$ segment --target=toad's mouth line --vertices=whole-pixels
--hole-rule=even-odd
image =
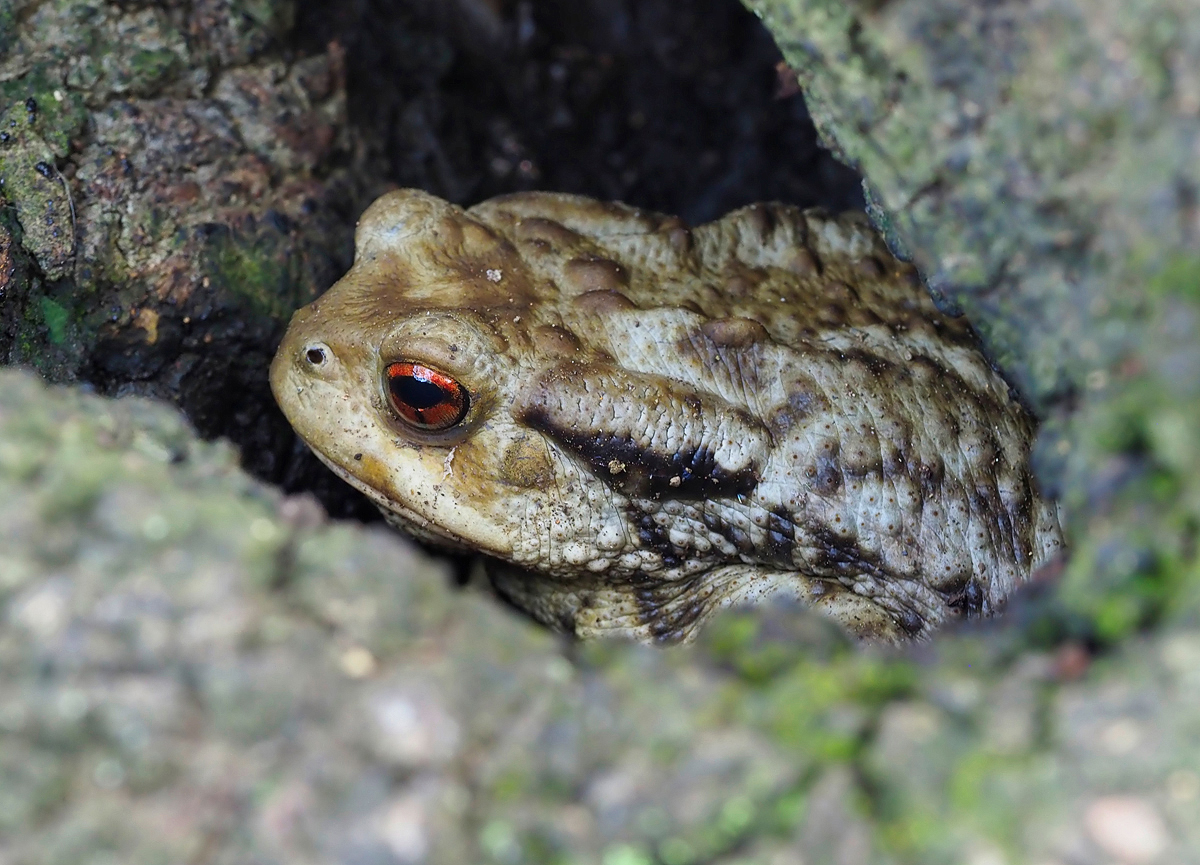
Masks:
[[[391,513],[407,523],[406,531],[422,540],[435,541],[466,552],[490,552],[479,548],[466,539],[430,521],[426,517],[391,500],[355,476],[319,450],[309,445],[310,448],[320,461],[342,480],[363,494],[385,513]]]

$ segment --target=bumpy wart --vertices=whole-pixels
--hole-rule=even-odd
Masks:
[[[496,588],[542,621],[584,636],[617,633],[644,640],[685,640],[718,607],[779,596],[793,597],[833,617],[858,636],[887,639],[922,636],[951,616],[990,615],[1061,543],[1054,505],[1040,498],[1027,464],[1033,425],[980,353],[966,324],[939,314],[910,267],[891,257],[863,218],[762,203],[693,230],[677,219],[573,196],[535,193],[499,197],[465,211],[420,191],[403,190],[384,195],[361,218],[354,266],[325,296],[296,313],[270,372],[275,396],[299,434],[335,472],[371,497],[394,524],[436,543],[486,553]]]

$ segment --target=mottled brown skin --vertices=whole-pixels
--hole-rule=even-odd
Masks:
[[[966,324],[939,314],[911,268],[893,259],[860,214],[832,215],[771,204],[754,205],[693,230],[674,218],[568,195],[531,193],[492,199],[465,211],[422,192],[402,189],[376,201],[359,222],[355,266],[325,296],[296,313],[271,369],[273,392],[299,434],[337,473],[371,497],[394,524],[431,541],[487,554],[496,588],[545,623],[585,636],[616,633],[643,640],[686,640],[719,607],[783,595],[821,610],[861,637],[891,640],[924,636],[949,617],[990,614],[1061,545],[1055,507],[1039,497],[1027,463],[1034,426],[980,353]],[[395,361],[417,361],[456,379],[470,392],[470,411],[452,428],[431,434],[410,428],[388,402],[384,370]]]

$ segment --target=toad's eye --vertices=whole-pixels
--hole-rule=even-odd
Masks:
[[[446,430],[462,420],[469,408],[469,398],[466,389],[452,377],[417,363],[407,362],[396,362],[389,365],[385,372],[387,389],[392,408],[405,422],[419,430],[434,431]]]

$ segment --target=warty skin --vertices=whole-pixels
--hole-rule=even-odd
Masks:
[[[486,554],[496,589],[541,621],[582,636],[621,635],[644,641],[686,641],[717,608],[780,596],[794,598],[830,616],[859,637],[884,640],[922,638],[948,618],[994,614],[1012,590],[1062,546],[1055,506],[1040,496],[1028,465],[1034,425],[984,358],[967,324],[939,313],[910,267],[892,258],[863,216],[756,204],[693,230],[675,218],[565,194],[525,193],[488,200],[466,211],[423,192],[400,189],[374,202],[358,224],[354,266],[328,293],[296,313],[270,370],[274,395],[297,432],[328,466],[374,501],[393,524],[439,545]],[[390,383],[404,363],[421,365],[463,398],[466,415],[444,429],[417,429],[397,407]]]

